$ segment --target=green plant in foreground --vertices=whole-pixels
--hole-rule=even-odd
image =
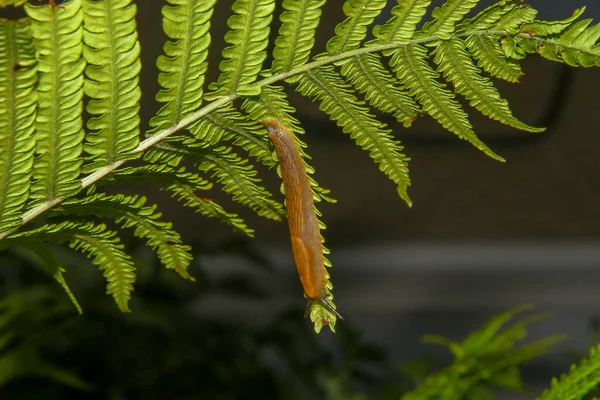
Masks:
[[[347,18],[339,23],[323,54],[310,55],[324,0],[283,0],[278,34],[271,54],[266,54],[275,7],[275,0],[237,0],[233,4],[217,79],[203,91],[211,38],[209,32],[215,0],[169,0],[163,8],[163,29],[169,38],[158,61],[160,90],[155,97],[164,106],[150,121],[151,129],[140,142],[139,98],[140,46],[135,23],[136,5],[130,0],[70,0],[57,4],[25,3],[27,18],[18,21],[0,20],[0,188],[0,244],[5,247],[21,245],[30,249],[66,287],[61,268],[54,260],[50,243],[63,243],[89,256],[108,280],[107,289],[121,310],[126,311],[136,275],[134,264],[120,242],[121,228],[134,228],[133,233],[153,248],[164,265],[189,280],[190,251],[181,238],[142,195],[104,194],[102,185],[153,180],[184,204],[205,215],[218,218],[236,230],[252,236],[252,231],[240,218],[201,194],[216,183],[236,201],[266,218],[280,219],[285,209],[263,185],[253,163],[277,167],[261,120],[277,117],[296,134],[304,133],[285,94],[283,83],[315,101],[374,160],[395,185],[399,194],[410,206],[408,160],[389,128],[374,116],[372,109],[388,113],[408,127],[419,114],[429,114],[448,130],[497,160],[503,159],[478,139],[456,97],[465,97],[473,107],[489,117],[516,128],[532,132],[542,131],[514,118],[489,76],[516,83],[522,74],[518,61],[534,52],[553,61],[584,67],[600,66],[599,26],[580,18],[583,8],[564,21],[539,21],[533,8],[516,0],[500,1],[467,19],[479,0],[450,0],[428,13],[429,0],[399,0],[387,22],[370,28],[386,5],[386,0],[348,0],[342,8]],[[335,330],[335,316],[316,303],[309,313],[317,331],[325,324]],[[312,180],[315,201],[331,201],[327,191]],[[89,118],[83,119],[84,97]],[[3,0],[0,6],[23,3]]]

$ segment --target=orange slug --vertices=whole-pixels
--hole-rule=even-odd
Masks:
[[[312,304],[318,302],[342,320],[344,320],[327,298],[328,294],[326,288],[327,281],[320,230],[313,204],[313,195],[303,161],[300,156],[293,134],[288,131],[276,118],[263,121],[268,130],[268,137],[273,142],[280,166],[285,192],[285,202],[293,255],[299,277],[308,301],[305,316],[309,314]]]

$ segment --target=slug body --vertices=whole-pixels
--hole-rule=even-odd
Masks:
[[[326,287],[328,277],[325,269],[323,251],[319,225],[314,208],[312,191],[302,158],[299,153],[294,136],[279,121],[272,119],[264,122],[268,129],[268,137],[273,142],[279,162],[285,193],[285,202],[293,255],[302,286],[309,301],[306,311],[307,315],[314,301],[318,302],[332,312],[339,318],[343,319],[330,303],[327,298],[328,294]]]

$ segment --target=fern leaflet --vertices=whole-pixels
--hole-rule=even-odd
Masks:
[[[117,305],[122,312],[130,312],[128,304],[135,279],[135,268],[129,256],[123,251],[123,247],[115,232],[107,229],[106,225],[89,222],[82,223],[66,221],[61,223],[45,225],[39,228],[15,234],[8,240],[18,243],[22,241],[31,239],[45,243],[59,243],[68,242],[71,248],[92,257],[92,262],[102,270],[108,282],[107,293],[113,296]]]
[[[139,145],[139,103],[141,96],[139,85],[139,74],[142,66],[139,59],[140,47],[137,38],[135,19],[137,8],[130,0],[113,0],[105,1],[85,0],[83,4],[84,18],[84,43],[83,54],[88,64],[85,71],[86,78],[84,86],[84,93],[91,98],[87,106],[87,111],[93,117],[87,121],[88,132],[83,150],[90,156],[89,163],[84,166],[84,172],[91,172],[116,161],[139,156],[131,152]]]
[[[397,75],[400,82],[410,88],[409,93],[416,98],[423,105],[423,110],[427,112],[447,129],[456,134],[462,139],[466,140],[488,155],[500,161],[505,160],[497,155],[476,137],[464,111],[463,111],[451,92],[446,89],[437,81],[438,73],[427,64],[427,49],[420,45],[412,45],[398,50],[390,60],[390,65]]]
[[[223,146],[213,147],[206,147],[189,140],[171,140],[167,143],[161,143],[147,153],[145,158],[150,161],[160,160],[176,166],[185,158],[194,160],[198,169],[204,172],[212,172],[212,176],[221,184],[225,192],[231,194],[234,201],[251,208],[260,215],[272,219],[278,220],[285,214],[281,205],[272,199],[272,194],[259,184],[263,182],[256,176],[257,172],[249,162],[231,151],[231,148]]]
[[[25,206],[29,193],[31,172],[35,147],[34,127],[36,104],[36,67],[34,50],[31,41],[30,25],[26,20],[10,21],[0,19],[0,108],[7,111],[0,114],[0,233],[18,226],[21,220],[20,215]]]
[[[456,92],[465,96],[473,107],[493,119],[522,130],[533,132],[540,132],[544,130],[526,125],[513,116],[506,101],[502,99],[490,80],[482,75],[473,63],[467,53],[464,42],[460,39],[455,38],[441,43],[436,50],[435,62],[447,80],[452,82]]]
[[[211,199],[200,195],[199,191],[205,191],[211,189],[213,185],[208,181],[193,173],[186,171],[184,167],[174,167],[165,164],[161,165],[147,165],[139,167],[127,167],[115,172],[112,177],[114,182],[121,183],[137,184],[144,182],[160,183],[163,190],[171,192],[173,197],[182,202],[196,211],[210,218],[215,218],[228,225],[234,230],[249,236],[253,236],[253,230],[249,228],[237,214],[226,212],[221,206]]]
[[[201,104],[205,74],[207,66],[206,59],[211,38],[209,33],[210,21],[216,0],[169,0],[167,5],[162,8],[164,30],[170,39],[163,47],[164,54],[158,58],[157,65],[160,71],[158,80],[163,89],[159,91],[156,97],[157,101],[165,103],[156,116],[151,119],[150,124],[154,131],[167,128],[179,122],[184,117]]]
[[[256,95],[260,93],[260,88],[254,84],[263,63],[266,58],[266,50],[274,6],[274,0],[236,0],[232,7],[235,14],[228,19],[227,24],[230,29],[225,36],[225,41],[231,45],[222,52],[223,59],[219,66],[221,73],[217,82],[210,85],[209,89],[220,95],[228,95],[234,92],[243,95]]]
[[[147,240],[147,244],[156,251],[159,258],[166,267],[175,270],[183,278],[194,280],[187,271],[192,257],[189,253],[191,248],[183,244],[179,234],[172,230],[171,223],[160,221],[161,214],[156,211],[156,206],[145,206],[146,198],[135,195],[108,195],[104,193],[89,195],[82,199],[74,199],[63,202],[62,206],[56,212],[61,215],[93,216],[103,218],[112,218],[123,228],[135,228],[134,235]]]
[[[46,5],[35,6],[27,3],[25,8],[32,22],[34,44],[38,52],[38,62],[39,80],[37,88],[38,94],[38,109],[36,123],[37,152],[39,156],[34,165],[33,174],[34,181],[31,196],[34,204],[75,194],[81,187],[79,176],[82,162],[81,157],[84,135],[82,124],[83,71],[86,63],[82,57],[82,24],[83,14],[81,6],[82,0],[72,0],[59,7],[50,7]]]
[[[293,68],[304,64],[308,61],[310,52],[314,45],[315,41],[315,32],[320,20],[321,12],[321,7],[325,4],[325,0],[284,0],[282,4],[285,11],[281,14],[280,19],[282,24],[279,30],[279,35],[275,42],[275,47],[273,51],[273,64],[270,72],[274,73],[287,72]]]
[[[385,125],[374,118],[361,104],[352,93],[350,86],[343,81],[331,68],[323,68],[317,71],[307,73],[299,83],[298,90],[303,94],[320,100],[322,110],[329,114],[332,119],[337,121],[338,125],[355,140],[360,147],[368,151],[379,167],[397,186],[397,190],[401,198],[411,206],[411,202],[406,190],[410,184],[407,165],[408,158],[401,153],[402,147],[393,140],[389,130],[385,129]]]

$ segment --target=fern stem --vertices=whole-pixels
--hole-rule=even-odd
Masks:
[[[393,43],[364,47],[331,56],[324,56],[291,70],[268,77],[255,84],[261,88],[288,79],[293,76],[303,74],[323,66],[335,63],[339,61],[369,53],[378,53],[388,50],[392,50],[417,44],[421,44],[438,41],[439,37],[434,35],[415,39],[408,43]],[[213,98],[211,103],[186,117],[172,127],[165,129],[141,142],[132,153],[140,153],[144,151],[224,105],[243,96],[237,93],[232,93],[228,95]],[[24,214],[20,226],[0,233],[1,240],[14,233],[21,227],[50,209],[62,203],[67,197],[58,197],[42,203]],[[125,164],[126,160],[119,160],[99,169],[83,179],[80,190],[88,187]],[[451,36],[453,38],[461,38],[473,36],[491,36],[496,37],[509,34],[506,30],[490,31],[475,30],[458,33]],[[550,39],[536,38],[541,43],[557,43]],[[519,33],[514,36],[531,39],[530,35],[526,33]],[[565,45],[560,43],[561,47]]]

